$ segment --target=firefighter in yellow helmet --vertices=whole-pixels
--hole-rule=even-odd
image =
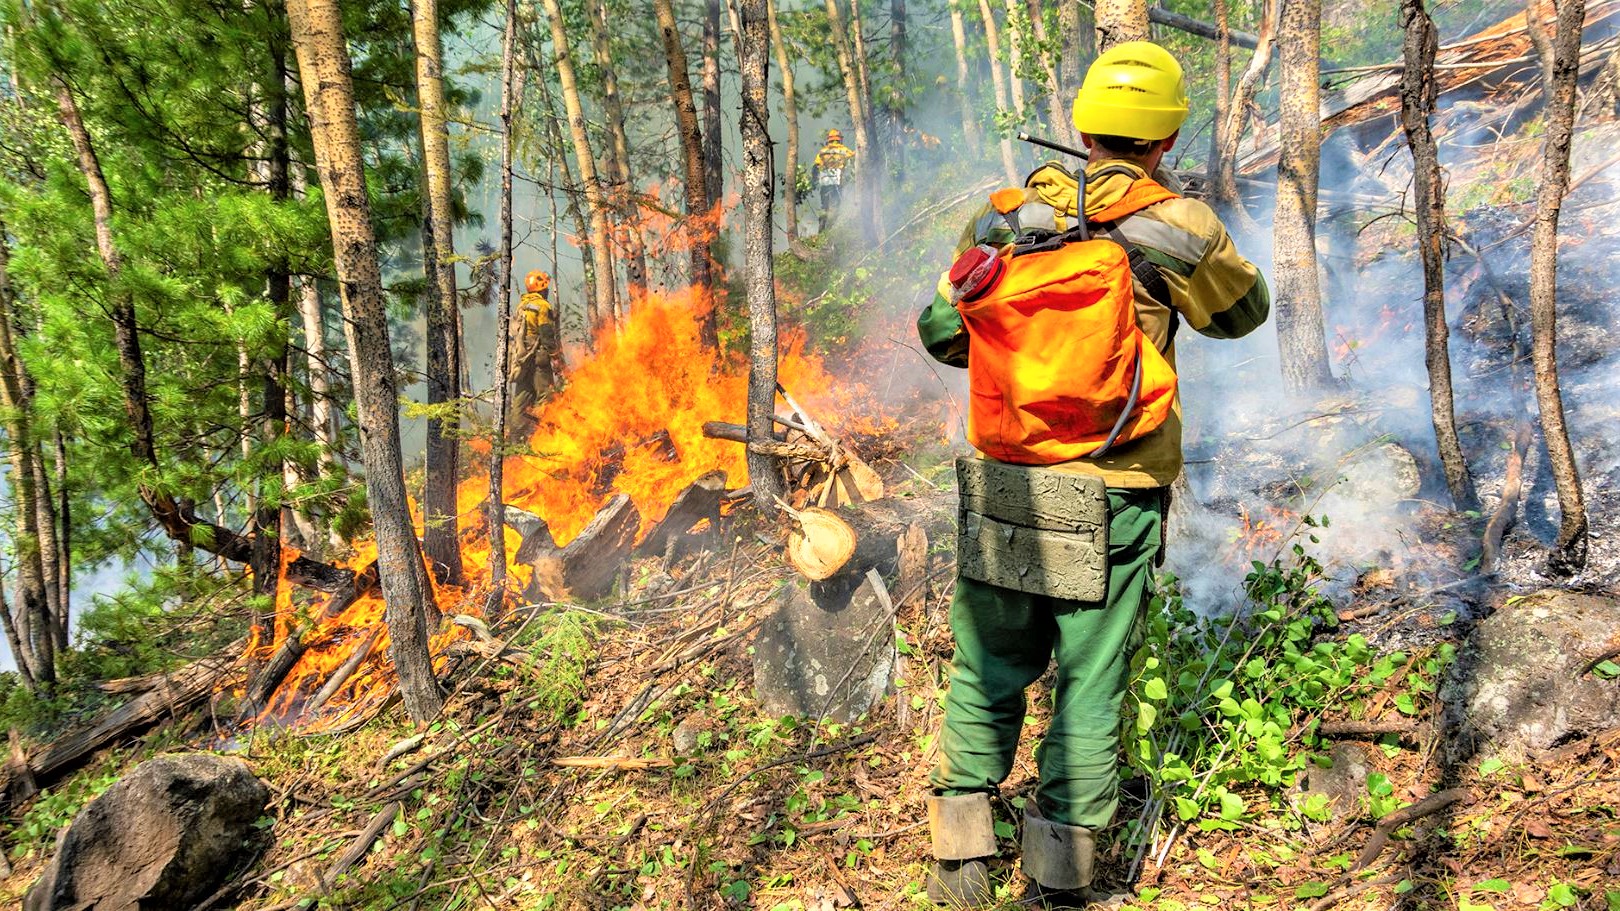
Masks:
[[[841,201],[841,193],[848,174],[849,167],[855,157],[855,152],[843,143],[841,131],[829,128],[823,148],[814,157],[813,166],[815,182],[818,187],[821,207],[818,230],[825,230],[834,220]]]
[[[1074,102],[1073,120],[1091,157],[1081,180],[1055,163],[1038,169],[1022,187],[998,191],[963,233],[955,263],[917,324],[928,353],[944,363],[968,369],[973,390],[968,435],[981,457],[958,460],[964,526],[958,542],[958,579],[950,613],[955,649],[928,809],[936,863],[926,885],[930,898],[957,908],[989,906],[995,899],[986,862],[997,853],[990,799],[1010,772],[1025,716],[1025,690],[1055,662],[1053,719],[1036,753],[1041,784],[1025,808],[1021,861],[1032,898],[1048,907],[1084,908],[1092,901],[1094,834],[1111,823],[1117,807],[1120,712],[1160,550],[1168,489],[1182,467],[1181,430],[1172,341],[1179,322],[1212,338],[1237,338],[1259,326],[1269,314],[1269,293],[1260,272],[1237,252],[1223,225],[1206,204],[1182,197],[1153,177],[1189,110],[1181,67],[1171,54],[1151,42],[1128,42],[1105,51],[1092,64]],[[1112,360],[1138,368],[1096,374],[1111,406],[1103,409],[1072,387],[1091,362]],[[1064,320],[1082,320],[1096,301],[1117,317],[1103,341],[1086,340]],[[1107,347],[1082,357],[1062,357],[1078,346]],[[1090,273],[1070,266],[1088,260],[1107,266]]]
[[[544,270],[532,270],[525,277],[525,291],[520,300],[510,338],[512,347],[509,354],[510,385],[514,415],[511,433],[514,439],[525,439],[535,428],[533,409],[556,389],[561,375],[560,338],[554,307],[550,300],[551,278]]]

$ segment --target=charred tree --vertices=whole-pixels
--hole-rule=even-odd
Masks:
[[[787,122],[787,139],[785,156],[788,163],[785,182],[784,203],[786,225],[785,234],[790,245],[798,241],[797,180],[799,169],[799,129],[796,91],[793,70],[777,17],[776,0],[765,0],[771,40],[780,72],[783,90],[784,116]]]
[[[562,95],[580,183],[585,195],[590,234],[593,281],[597,311],[596,318],[601,325],[612,325],[615,310],[616,286],[607,208],[595,156],[590,143],[569,40],[566,31],[559,0],[544,0],[544,7],[549,21],[554,53],[554,62]],[[591,325],[592,331],[598,330],[599,325]]]
[[[975,94],[971,88],[967,59],[965,18],[962,11],[963,0],[948,0],[953,44],[955,52],[957,92],[965,140],[969,153],[976,158],[982,153],[981,134],[975,102]]]
[[[631,164],[629,144],[624,124],[625,115],[607,29],[608,9],[606,0],[596,0],[589,14],[594,59],[602,81],[602,98],[610,142],[607,156],[610,202],[615,212],[624,249],[623,257],[627,288],[631,299],[639,298],[648,286],[648,273],[637,196]],[[629,316],[622,302],[617,317]]]
[[[1585,7],[1585,0],[1565,0],[1557,6],[1556,29],[1550,56],[1551,79],[1544,86],[1547,123],[1531,246],[1530,299],[1534,377],[1541,422],[1559,502],[1562,522],[1549,565],[1560,572],[1573,572],[1586,564],[1588,545],[1588,523],[1579,473],[1567,428],[1557,362],[1557,235],[1562,203],[1569,187],[1569,173]]]
[[[712,213],[707,204],[702,131],[699,124],[688,68],[687,60],[671,0],[654,0],[654,9],[663,41],[678,132],[681,144],[687,215],[686,222],[691,284],[704,293],[709,293],[714,285],[708,221]],[[716,318],[712,307],[703,325],[703,336],[706,344],[717,344]]]
[[[423,548],[435,578],[443,583],[460,585],[462,578],[455,490],[458,477],[459,421],[453,406],[460,399],[460,349],[455,268],[452,170],[442,68],[442,49],[437,0],[411,0],[416,80],[425,183],[424,265],[429,285],[426,339],[428,404],[437,407],[428,419],[423,504]]]
[[[1322,312],[1315,239],[1321,136],[1319,66],[1320,36],[1320,0],[1282,0],[1279,34],[1281,65],[1279,126],[1281,153],[1279,158],[1275,217],[1274,265],[1276,284],[1276,310],[1282,373],[1285,386],[1292,392],[1310,392],[1332,384]]]
[[[1151,36],[1146,0],[1097,0],[1094,6],[1098,52],[1104,51],[1116,44],[1129,41],[1150,40]]]
[[[1460,511],[1477,510],[1479,503],[1456,428],[1444,292],[1445,239],[1447,235],[1443,181],[1436,143],[1428,123],[1437,101],[1433,70],[1438,43],[1435,27],[1421,0],[1402,0],[1401,13],[1404,31],[1404,64],[1401,88],[1401,121],[1414,162],[1414,199],[1419,247],[1424,277],[1425,357],[1429,379],[1432,421],[1440,457],[1453,504]]]
[[[432,593],[412,524],[404,487],[397,410],[397,383],[388,334],[377,250],[369,206],[348,50],[345,42],[341,12],[335,0],[289,0],[287,7],[310,122],[312,139],[329,219],[349,347],[369,508],[372,514],[392,657],[406,710],[412,719],[422,723],[436,716],[443,699],[434,677],[428,646],[427,620]]]
[[[998,114],[1012,109],[1008,89],[1007,77],[1001,68],[1000,33],[993,11],[988,0],[978,0],[979,10],[985,33],[993,91]],[[1000,152],[1005,175],[1009,186],[1017,186],[1020,182],[1020,176],[1013,151],[1011,139],[1005,135],[1000,135]]]
[[[767,0],[741,0],[741,75],[743,104],[741,121],[744,167],[742,176],[745,223],[745,282],[750,322],[750,366],[747,411],[749,438],[771,439],[777,382],[777,332],[772,250],[772,156],[767,98],[769,39]],[[782,491],[775,459],[748,451],[749,478],[759,510],[769,514]]]

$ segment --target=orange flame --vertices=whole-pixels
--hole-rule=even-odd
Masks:
[[[535,410],[537,425],[526,453],[508,456],[503,463],[503,501],[545,519],[559,545],[571,541],[613,494],[627,494],[641,513],[643,534],[662,517],[680,491],[708,471],[723,470],[734,488],[747,482],[743,446],[702,436],[703,422],[744,420],[748,366],[741,355],[725,355],[703,344],[700,326],[712,303],[701,289],[687,289],[673,294],[650,293],[632,306],[630,318],[615,330],[605,330],[569,375],[567,386]],[[297,718],[306,730],[330,729],[362,715],[388,696],[393,682],[382,596],[373,590],[330,617],[325,616],[329,595],[310,599],[284,580],[278,591],[273,642],[253,642],[249,653],[266,660],[298,630],[304,651],[258,720]],[[445,614],[476,614],[490,589],[491,554],[483,512],[488,493],[486,464],[490,443],[482,439],[469,445],[466,457],[473,470],[457,491],[465,588],[434,585],[435,600]],[[838,428],[836,416],[858,414],[854,401],[871,402],[864,390],[836,385],[819,358],[803,353],[804,333],[787,330],[779,363],[780,382]],[[505,531],[510,587],[519,592],[530,582],[531,568],[510,561],[521,540],[510,526]],[[433,634],[430,645],[436,669],[446,663],[445,648],[465,631],[445,621]],[[350,670],[346,663],[369,644],[369,649],[313,717],[305,717],[315,694]],[[376,560],[376,545],[364,541],[343,565],[357,572]],[[881,424],[870,420],[841,426],[868,432]],[[297,554],[284,548],[284,566]]]

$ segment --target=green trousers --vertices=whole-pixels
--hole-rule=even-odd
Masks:
[[[1041,779],[1035,799],[1044,817],[1059,824],[1099,829],[1110,824],[1117,808],[1120,711],[1132,653],[1138,645],[1154,562],[1160,549],[1165,505],[1164,489],[1108,489],[1110,526],[1109,571],[1105,602],[1081,602],[1019,592],[959,577],[949,618],[957,647],[951,665],[940,746],[942,759],[930,777],[933,789],[942,796],[995,791],[1011,771],[1026,711],[1025,690],[1042,675],[1054,658],[1057,668],[1051,724],[1036,753]]]

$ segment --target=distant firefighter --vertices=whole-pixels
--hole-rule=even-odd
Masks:
[[[834,219],[841,200],[841,193],[847,170],[855,157],[855,152],[843,144],[841,132],[835,128],[827,131],[825,144],[814,158],[813,168],[820,195],[821,210],[820,215],[820,230],[824,230]]]
[[[525,438],[536,426],[532,410],[558,388],[561,375],[560,338],[555,309],[549,298],[551,283],[549,275],[540,269],[528,273],[510,339],[509,365],[509,384],[515,417],[512,423],[512,436]]]

